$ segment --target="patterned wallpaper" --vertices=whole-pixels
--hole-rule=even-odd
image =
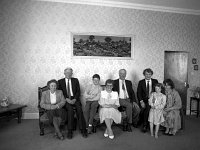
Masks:
[[[91,82],[91,76],[95,73],[100,73],[102,85],[108,77],[113,79],[118,78],[118,70],[124,68],[128,70],[127,79],[132,80],[135,92],[139,80],[143,78],[142,72],[144,68],[151,67],[154,71],[154,76],[162,83],[164,70],[164,50],[181,51],[189,51],[189,83],[192,85],[200,85],[200,76],[199,71],[193,71],[193,65],[190,63],[192,58],[197,58],[199,66],[200,56],[199,52],[200,42],[200,16],[169,13],[130,9],[87,5],[46,2],[19,0],[1,0],[0,3],[0,80],[0,100],[5,96],[9,96],[9,100],[14,103],[26,104],[28,106],[25,110],[26,113],[34,113],[38,112],[37,107],[37,87],[46,85],[47,81],[53,78],[58,79],[64,77],[63,71],[68,65],[74,69],[74,76],[79,78],[82,93],[84,91],[84,87]],[[75,32],[86,33],[93,32],[105,34],[111,34],[122,35],[131,34],[135,36],[134,55],[134,60],[104,59],[83,59],[71,58],[71,41],[70,36],[71,32]]]

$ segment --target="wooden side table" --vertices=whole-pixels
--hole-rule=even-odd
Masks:
[[[0,119],[2,118],[6,118],[8,120],[11,118],[18,118],[18,123],[21,123],[22,110],[25,106],[26,108],[26,105],[12,104],[11,104],[7,107],[1,107],[0,105]]]
[[[196,113],[198,115],[196,117],[200,116],[199,115],[200,109],[199,111],[199,106],[200,98],[192,97],[190,97],[190,116],[192,112]],[[192,103],[192,101],[196,101],[197,103],[197,109],[192,109],[191,105]]]

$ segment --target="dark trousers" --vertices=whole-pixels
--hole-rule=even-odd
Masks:
[[[129,125],[130,124],[132,124],[132,111],[133,107],[131,101],[130,103],[130,99],[119,99],[120,106],[124,106],[126,108],[126,112]]]
[[[141,106],[140,119],[142,120],[140,120],[143,125],[144,126],[148,126],[149,124],[148,119],[149,115],[150,107],[148,103],[145,103],[145,108],[142,108]]]
[[[85,115],[86,126],[88,126],[90,123],[92,126],[94,117],[96,115],[97,111],[97,107],[99,106],[98,101],[86,101],[85,111],[84,115]]]
[[[62,118],[61,119],[64,123],[66,120],[67,115],[65,109],[61,108],[60,109],[48,110],[47,113],[48,118],[51,125],[53,123],[53,119],[54,117],[58,118]]]
[[[82,106],[80,101],[76,101],[75,104],[72,105],[66,102],[65,106],[67,111],[67,122],[68,130],[73,130],[75,125],[74,120],[74,106],[76,110],[76,114],[78,121],[79,128],[80,130],[84,130],[86,129],[86,125],[82,109]]]
[[[135,125],[137,125],[139,120],[140,110],[141,112],[139,105],[135,102],[133,102],[133,108],[132,119],[132,123]]]
[[[65,122],[66,118],[66,112],[62,107],[61,109],[49,110],[47,111],[47,115],[49,119],[49,121],[52,125],[53,123],[54,129],[55,127],[55,131],[60,137],[61,135],[60,128],[61,122]]]

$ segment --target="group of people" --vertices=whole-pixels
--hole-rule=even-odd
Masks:
[[[132,132],[132,126],[135,127],[142,124],[142,131],[147,132],[149,125],[151,136],[158,138],[159,125],[166,127],[165,134],[168,135],[175,135],[177,131],[181,128],[180,109],[182,106],[181,99],[178,93],[174,88],[174,82],[170,79],[164,80],[163,84],[157,82],[159,81],[152,78],[153,72],[149,67],[143,71],[144,79],[139,81],[137,89],[137,100],[133,89],[131,80],[126,80],[127,71],[124,69],[119,69],[119,79],[115,80],[108,79],[105,83],[105,91],[100,84],[100,76],[97,74],[93,75],[92,80],[92,84],[87,86],[85,89],[84,96],[86,103],[84,111],[82,109],[82,105],[80,99],[80,87],[78,79],[72,77],[73,73],[73,68],[66,68],[64,71],[65,78],[56,81],[55,79],[51,80],[47,83],[49,90],[42,93],[42,96],[40,104],[41,107],[47,110],[47,115],[51,124],[53,124],[55,131],[55,135],[61,140],[65,139],[60,130],[61,121],[66,121],[68,130],[67,134],[67,138],[70,139],[73,137],[73,130],[75,125],[74,118],[74,114],[75,112],[78,120],[78,125],[83,137],[86,138],[92,131],[94,118],[97,112],[99,113],[100,121],[101,123],[105,122],[106,126],[104,136],[114,140],[114,134],[112,128],[113,121],[117,124],[121,123],[122,115],[118,108],[121,106],[125,108],[128,123],[127,128],[127,132]],[[152,132],[155,124],[155,134]],[[164,84],[164,93],[161,91]]]

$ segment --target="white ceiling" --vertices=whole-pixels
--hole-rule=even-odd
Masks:
[[[54,2],[73,3],[78,4],[97,5],[113,7],[129,8],[145,10],[161,11],[165,12],[169,12],[187,14],[200,15],[200,0],[33,0],[36,1],[49,1]]]
[[[137,4],[152,5],[156,6],[167,7],[180,8],[185,9],[200,10],[200,0],[101,0],[104,1],[112,1],[121,2],[130,3]]]

